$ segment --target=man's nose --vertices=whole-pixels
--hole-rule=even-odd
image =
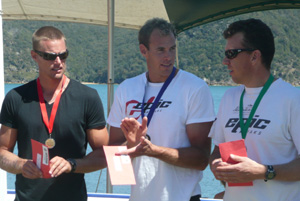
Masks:
[[[223,65],[228,65],[230,63],[230,59],[226,58],[225,56],[222,62]]]

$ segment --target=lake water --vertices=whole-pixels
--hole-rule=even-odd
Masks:
[[[105,193],[106,191],[106,169],[102,170],[85,174],[86,183],[88,192],[92,192]],[[213,198],[215,194],[219,192],[224,190],[223,186],[216,180],[208,167],[204,172],[204,177],[200,183],[202,190],[202,197],[208,197]],[[231,87],[221,86],[210,86],[211,92],[214,99],[215,112],[217,113],[218,107],[221,99],[225,91]],[[93,85],[88,85],[88,86],[97,90],[100,96],[104,106],[105,110],[105,114],[107,117],[107,85],[97,84]],[[130,186],[113,186],[113,193],[130,194]],[[8,185],[7,183],[8,189],[14,189],[15,175],[8,173],[7,175]],[[16,84],[5,84],[5,93],[14,88],[20,85]],[[88,147],[88,151],[92,151],[90,147]],[[114,87],[117,88],[117,86]]]

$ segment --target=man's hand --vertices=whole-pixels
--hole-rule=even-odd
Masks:
[[[34,179],[43,178],[43,175],[41,171],[32,160],[28,160],[23,164],[22,171],[22,175],[26,178],[30,179]]]
[[[118,155],[130,155],[131,157],[132,158],[144,155],[151,156],[155,156],[157,154],[156,149],[157,151],[157,146],[153,144],[143,136],[140,139],[140,143],[134,147],[131,148],[124,151],[122,151],[115,154]]]
[[[57,177],[63,173],[70,173],[72,169],[71,165],[68,161],[61,157],[57,156],[56,156],[50,160],[50,169],[49,173],[50,173],[52,177]]]
[[[127,140],[127,144],[129,148],[137,145],[140,143],[141,137],[146,136],[147,130],[147,117],[144,117],[141,125],[136,119],[132,118],[127,118],[123,119],[121,124],[121,128]]]
[[[234,164],[230,164],[225,162],[221,162],[221,159],[216,159],[212,162],[211,167],[211,169],[215,176],[217,180],[222,180],[229,183],[244,183],[252,181],[256,179],[264,179],[264,174],[266,171],[266,167],[254,161],[247,157],[243,157],[231,154],[230,156],[232,160],[236,161],[238,163]]]

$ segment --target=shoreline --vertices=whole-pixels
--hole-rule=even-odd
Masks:
[[[108,83],[102,83],[88,82],[79,82],[81,83],[87,85],[85,84],[92,85],[104,85]],[[26,82],[18,82],[20,83],[16,82],[4,82],[4,84],[19,84],[20,85],[28,83]]]
[[[101,83],[87,82],[80,82],[81,84],[88,85],[107,85],[107,83]],[[208,83],[208,86],[215,86],[213,87],[217,86],[215,87],[220,86],[226,87],[231,86],[239,86],[237,85],[219,85],[217,84],[213,85],[209,85]],[[21,83],[7,82],[3,83],[6,84],[16,84],[20,85],[25,84],[27,83]],[[114,83],[114,85],[119,85],[119,83]]]
[[[209,87],[210,86],[216,87],[218,86],[227,87],[231,87],[238,86],[240,85],[234,84],[223,85],[221,84],[215,84],[211,85],[207,83]],[[107,85],[107,83],[103,83],[87,82],[79,82],[85,85]],[[23,82],[19,83],[10,82],[6,82],[3,84],[19,84],[21,85],[26,83],[28,82],[21,83]],[[291,84],[295,87],[300,87],[300,84]],[[112,85],[119,85],[119,83],[115,83]]]

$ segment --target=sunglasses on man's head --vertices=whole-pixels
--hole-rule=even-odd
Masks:
[[[245,51],[254,51],[257,49],[230,49],[225,51],[225,55],[227,59],[232,59],[236,57],[240,52]]]
[[[61,59],[59,60],[63,60],[67,59],[69,52],[67,49],[65,52],[57,54],[55,53],[51,53],[43,52],[36,50],[33,51],[35,52],[44,59],[46,60],[50,60],[53,61],[58,57]]]

